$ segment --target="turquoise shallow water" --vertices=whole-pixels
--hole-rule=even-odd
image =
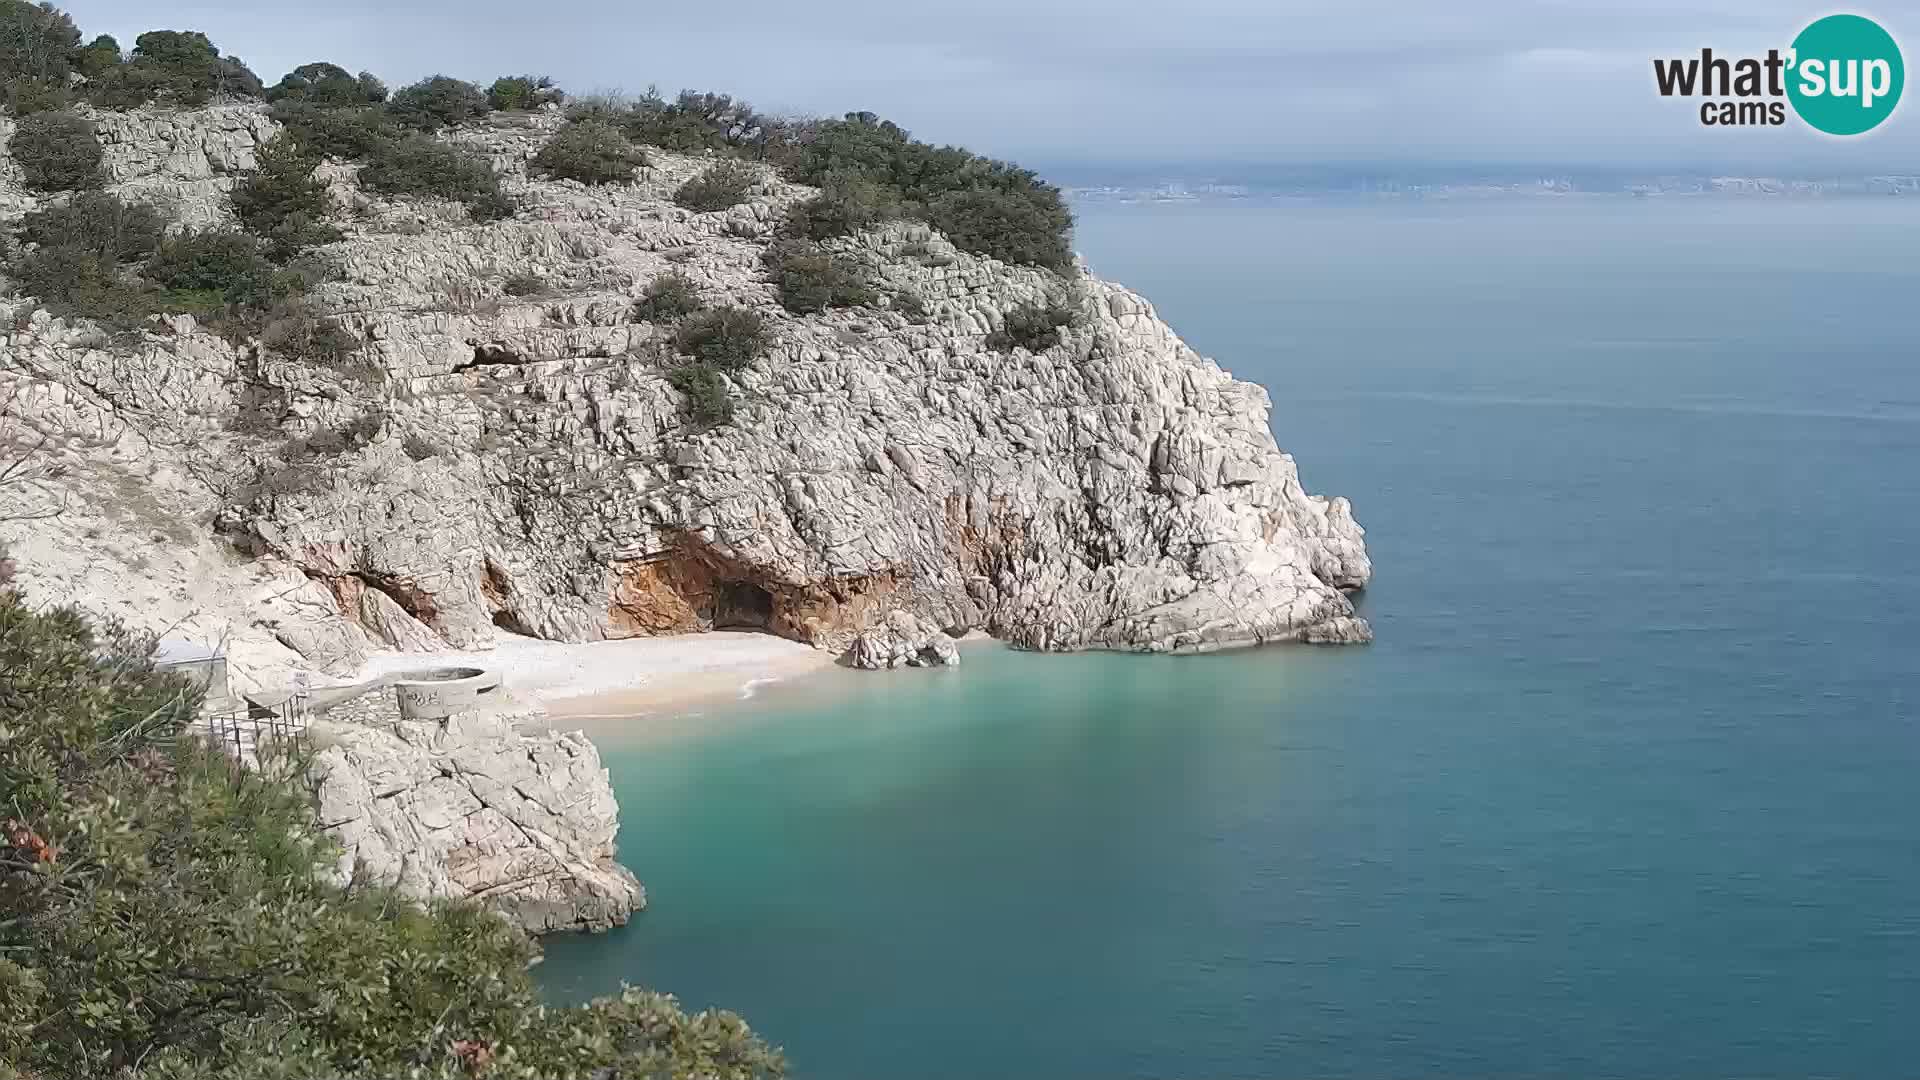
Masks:
[[[658,743],[601,739],[623,808],[622,856],[650,886],[655,906],[625,931],[550,943],[543,979],[558,999],[608,991],[624,978],[737,1009],[791,1053],[801,1077],[1902,1076],[1920,1059],[1920,847],[1914,840],[1920,717],[1920,324],[1909,307],[1920,290],[1920,204],[1888,202],[1532,201],[1089,208],[1080,243],[1096,270],[1143,290],[1196,347],[1274,389],[1274,428],[1312,489],[1352,496],[1378,570],[1363,606],[1380,638],[1368,649],[1275,649],[1205,657],[1035,656],[978,646],[956,672],[828,676],[710,711],[711,734]]]

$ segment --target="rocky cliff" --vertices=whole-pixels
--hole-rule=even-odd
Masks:
[[[760,262],[784,210],[811,192],[767,175],[744,204],[709,214],[680,209],[669,195],[708,162],[659,152],[628,187],[532,179],[526,165],[560,119],[523,113],[454,135],[490,156],[517,211],[504,221],[474,225],[456,204],[383,199],[359,188],[351,165],[322,167],[346,215],[345,239],[318,252],[332,270],[315,295],[356,339],[364,372],[314,368],[170,316],[123,335],[56,318],[27,298],[0,302],[0,398],[54,469],[34,493],[65,511],[7,536],[33,591],[180,633],[227,640],[242,690],[303,666],[343,673],[372,648],[484,644],[498,628],[562,641],[752,626],[838,651],[897,612],[941,628],[978,628],[1031,649],[1195,650],[1258,642],[1366,640],[1346,593],[1365,584],[1371,565],[1346,499],[1309,495],[1267,427],[1268,395],[1190,351],[1139,295],[1081,272],[1075,281],[961,252],[925,226],[898,222],[833,245],[867,264],[888,293],[916,297],[925,313],[871,307],[795,317],[779,306]],[[202,226],[230,219],[225,194],[275,127],[256,105],[104,115],[99,119],[114,191],[159,201],[177,220]],[[663,329],[631,318],[634,298],[668,269],[688,275],[710,301],[758,309],[778,335],[768,357],[729,378],[735,418],[716,428],[691,423],[659,363]],[[1018,306],[1066,295],[1081,318],[1052,349],[995,351],[986,340]],[[320,460],[286,461],[288,446],[351,425],[368,436]],[[0,154],[0,218],[42,205]]]
[[[465,712],[443,720],[402,720],[389,692],[376,692],[321,716],[308,731],[316,751],[310,768],[319,825],[340,846],[336,874],[344,881],[358,876],[390,885],[415,898],[468,900],[500,912],[529,933],[609,929],[645,905],[645,892],[631,873],[614,862],[617,806],[596,750],[582,734],[550,732],[537,717]]]

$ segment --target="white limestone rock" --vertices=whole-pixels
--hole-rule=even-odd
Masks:
[[[946,632],[906,611],[889,612],[880,624],[857,634],[843,657],[848,666],[869,670],[882,670],[903,667],[958,666],[961,658],[955,642]]]
[[[391,885],[412,898],[470,900],[497,911],[530,933],[604,929],[623,924],[645,905],[645,892],[633,875],[614,861],[617,808],[608,777],[592,744],[580,733],[515,730],[534,718],[463,713],[444,722],[401,721],[382,690],[322,716],[311,731],[318,750],[310,769],[320,827],[342,848],[334,874],[343,882],[355,877]]]
[[[1371,634],[1348,598],[1372,573],[1361,531],[1346,500],[1309,494],[1268,428],[1269,396],[1191,351],[1137,294],[1079,271],[1074,280],[961,252],[925,225],[901,222],[835,243],[869,265],[884,293],[912,294],[928,313],[917,320],[889,307],[795,316],[780,308],[760,262],[776,220],[811,190],[767,177],[743,207],[700,215],[672,204],[671,192],[709,159],[662,152],[625,187],[536,180],[525,165],[559,121],[540,115],[454,135],[492,158],[518,211],[503,222],[476,226],[453,204],[380,198],[358,189],[351,165],[324,170],[348,213],[345,239],[320,251],[338,271],[319,291],[380,373],[368,381],[239,349],[183,318],[152,322],[144,334],[115,338],[0,301],[0,380],[29,388],[35,423],[57,432],[78,469],[64,492],[110,523],[120,492],[143,492],[180,535],[89,552],[43,543],[20,559],[22,576],[49,601],[75,600],[140,621],[176,616],[187,600],[149,610],[114,585],[174,571],[175,553],[200,546],[233,554],[194,559],[193,610],[315,667],[342,664],[355,640],[404,649],[485,645],[499,628],[567,641],[750,625],[839,652],[898,611],[932,626],[969,625],[1027,648],[1192,651],[1277,641],[1365,641]],[[204,222],[228,215],[224,192],[274,126],[257,107],[103,116],[110,171],[124,195],[177,186],[181,221]],[[691,277],[708,303],[745,305],[763,313],[777,340],[766,359],[729,377],[735,421],[707,430],[687,422],[661,360],[668,330],[630,319],[632,301],[669,269]],[[993,351],[985,339],[1019,305],[1064,297],[1083,320],[1043,353]],[[285,571],[311,578],[336,600],[337,635],[260,608],[254,578]],[[371,443],[315,462],[283,462],[286,441],[372,415],[381,419]],[[40,205],[0,153],[0,219]],[[505,279],[536,274],[547,295],[507,297]],[[261,484],[293,467],[301,483]],[[138,454],[100,447],[103,431]]]

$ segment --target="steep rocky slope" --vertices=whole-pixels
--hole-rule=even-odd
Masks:
[[[868,262],[888,290],[916,295],[927,314],[864,308],[799,317],[781,310],[760,263],[783,211],[811,191],[767,177],[745,205],[707,214],[680,209],[669,196],[706,161],[661,153],[630,187],[530,179],[526,165],[560,118],[520,113],[455,136],[490,155],[518,209],[509,220],[476,226],[456,204],[381,199],[358,189],[351,165],[322,168],[348,214],[346,239],[320,250],[335,272],[316,295],[362,343],[365,376],[292,363],[174,317],[118,337],[53,317],[29,300],[0,301],[0,400],[11,399],[17,437],[51,436],[43,453],[57,473],[31,494],[65,511],[6,535],[36,596],[70,600],[159,629],[228,641],[241,688],[266,688],[297,666],[344,673],[370,648],[484,644],[500,629],[567,641],[750,625],[835,650],[897,611],[941,627],[976,627],[1033,649],[1191,650],[1268,641],[1360,641],[1369,635],[1344,594],[1369,579],[1368,555],[1346,499],[1309,495],[1267,428],[1267,394],[1190,351],[1137,294],[1084,274],[1070,288],[1084,321],[1045,353],[993,351],[985,340],[1016,306],[1064,293],[1057,276],[960,252],[927,227],[899,222],[836,245]],[[202,225],[229,219],[225,193],[275,127],[255,105],[100,116],[113,190],[162,202],[179,221]],[[692,277],[709,301],[755,307],[778,333],[770,357],[732,378],[735,419],[712,429],[690,423],[660,364],[663,330],[629,315],[636,295],[668,269]],[[318,460],[283,461],[288,442],[357,423],[372,440]],[[41,205],[0,153],[0,218]],[[506,280],[532,275],[537,295],[506,296]]]

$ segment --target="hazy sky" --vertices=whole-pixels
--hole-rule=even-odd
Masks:
[[[758,0],[618,2],[614,0],[331,0],[294,5],[237,0],[86,0],[65,5],[87,33],[112,32],[128,47],[143,28],[200,29],[270,82],[292,66],[318,58],[376,72],[394,86],[437,71],[481,81],[515,70],[548,73],[571,91],[690,87],[731,92],[766,110],[832,114],[871,108],[929,139],[1043,164],[1201,161],[1494,162],[1687,167],[1741,165],[1811,173],[1920,168],[1920,89],[1872,135],[1840,142],[1801,127],[1712,129],[1699,125],[1696,103],[1658,98],[1650,58],[1715,51],[1748,56],[1787,45],[1802,26],[1832,8],[1784,0],[1371,0],[1305,3],[1284,0],[971,0],[918,5],[910,0]],[[1884,0],[1862,12],[1879,18],[1920,62],[1920,1]]]

